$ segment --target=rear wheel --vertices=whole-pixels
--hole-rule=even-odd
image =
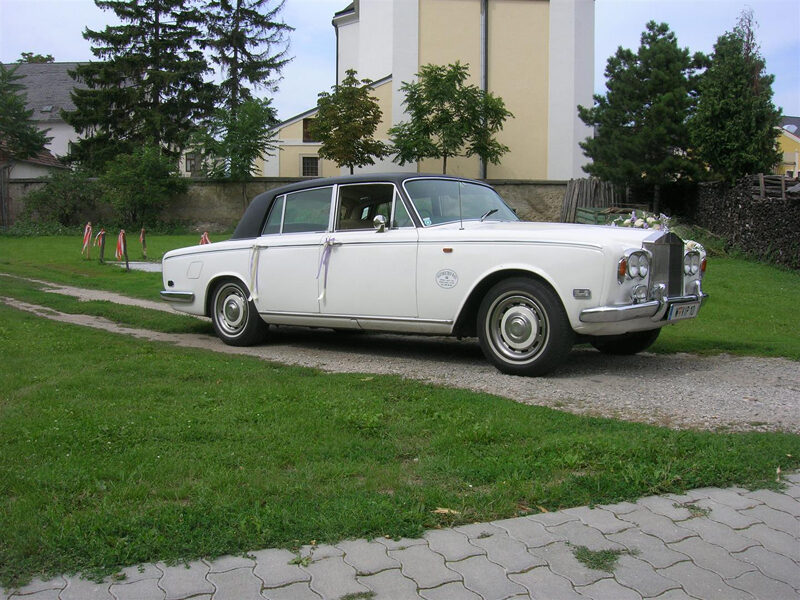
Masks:
[[[536,280],[524,278],[514,278],[500,282],[490,289],[480,305],[477,327],[481,347],[487,359],[504,373],[520,375],[542,375],[550,372],[562,363],[570,351],[574,340],[574,333],[558,296],[549,286]]]
[[[259,316],[253,302],[248,300],[249,294],[245,286],[237,280],[225,280],[218,284],[212,295],[211,316],[214,329],[219,338],[226,344],[234,346],[250,346],[263,341],[266,337],[268,326]]]
[[[659,336],[661,329],[657,329],[612,336],[599,336],[595,337],[590,341],[591,345],[604,354],[619,355],[631,355],[643,351],[651,346]]]

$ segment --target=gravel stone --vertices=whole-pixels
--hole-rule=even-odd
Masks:
[[[650,353],[616,357],[581,347],[574,348],[564,365],[547,377],[532,378],[503,375],[485,361],[476,340],[367,333],[358,337],[344,336],[322,329],[278,327],[268,345],[246,348],[227,346],[213,336],[200,334],[168,334],[120,326],[100,317],[67,314],[8,298],[0,298],[6,304],[51,319],[186,347],[201,348],[225,353],[255,356],[266,360],[313,367],[328,371],[402,375],[436,384],[492,393],[523,403],[553,407],[573,413],[616,418],[680,428],[800,432],[800,414],[797,391],[800,387],[800,372],[796,362],[779,358],[738,357],[727,355],[704,357],[687,354],[657,355]],[[61,286],[59,292],[85,299],[99,299],[102,292]],[[127,298],[125,302],[150,308],[150,302]],[[647,372],[647,378],[629,378],[627,372]],[[123,302],[114,296],[110,301]]]

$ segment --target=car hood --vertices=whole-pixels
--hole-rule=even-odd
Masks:
[[[612,244],[634,247],[639,247],[646,239],[655,239],[665,233],[659,230],[595,225],[514,221],[515,222],[465,221],[463,225],[457,222],[424,228],[420,234],[430,239],[452,239],[456,236],[466,239],[487,240],[492,239],[505,241],[562,243],[587,245],[600,247]]]

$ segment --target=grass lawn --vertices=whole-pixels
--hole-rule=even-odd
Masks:
[[[205,333],[213,335],[213,328],[209,320],[201,320],[191,316],[175,312],[165,312],[153,310],[106,301],[82,301],[69,296],[43,291],[40,284],[15,277],[0,276],[0,296],[9,296],[29,303],[47,307],[69,314],[84,314],[102,317],[123,325],[168,333]]]
[[[123,268],[108,264],[98,264],[99,251],[96,247],[92,247],[91,260],[87,260],[81,256],[82,237],[53,236],[33,237],[18,237],[0,236],[0,272],[36,278],[58,283],[93,289],[101,289],[125,294],[133,297],[157,300],[162,286],[160,274],[137,271],[126,272]],[[198,244],[199,235],[152,235],[147,238],[149,260],[159,261],[168,250]],[[137,235],[128,237],[129,260],[134,261],[143,259]],[[105,256],[106,261],[114,261],[115,237],[108,235]],[[222,241],[215,237],[213,241]]]
[[[800,295],[800,272],[794,272],[739,258],[711,257],[703,289],[711,295],[697,318],[665,327],[653,348],[655,352],[690,352],[702,354],[713,354],[723,352],[739,355],[780,356],[800,361],[800,319],[797,312],[797,299]]]
[[[424,528],[499,518],[569,506],[631,499],[644,495],[710,485],[774,485],[776,467],[786,470],[800,467],[800,437],[788,434],[717,434],[667,429],[606,419],[581,417],[478,393],[439,388],[397,378],[324,373],[309,369],[271,365],[258,360],[179,348],[48,321],[0,305],[0,584],[10,586],[34,576],[76,571],[99,574],[144,561],[189,559],[273,546],[292,547],[315,540],[320,543],[349,537],[419,535]],[[440,507],[456,511],[447,515],[433,512]]]
[[[780,356],[800,361],[800,321],[796,314],[795,303],[800,294],[800,274],[739,258],[711,257],[704,288],[711,296],[698,318],[666,327],[652,349],[656,352],[728,353],[741,355]],[[19,238],[0,236],[0,271],[59,283],[113,291],[135,297],[157,300],[162,286],[160,274],[135,271],[127,272],[112,265],[100,265],[97,261],[97,249],[93,248],[93,261],[83,260],[80,255],[81,240],[80,236],[64,237]],[[167,250],[197,243],[197,235],[155,236],[148,237],[148,257],[158,260]],[[119,311],[106,307],[106,316],[125,324],[146,327],[145,322],[137,322],[137,313],[145,314],[150,311]],[[134,260],[142,258],[137,238],[130,241],[130,259]],[[9,289],[8,278],[0,278],[0,294]],[[41,296],[42,303],[63,310],[53,304],[52,295]],[[112,246],[109,255],[114,256]]]

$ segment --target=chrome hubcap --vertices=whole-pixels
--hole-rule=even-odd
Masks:
[[[229,335],[236,335],[240,333],[246,325],[248,310],[247,301],[239,287],[231,284],[228,284],[221,289],[217,295],[215,310],[216,320],[219,327],[223,332]]]
[[[488,338],[495,350],[505,358],[515,362],[529,362],[535,359],[545,348],[549,339],[549,322],[545,311],[538,300],[518,292],[510,292],[495,299],[489,310],[486,325]]]
[[[500,325],[502,337],[508,345],[516,350],[523,350],[531,345],[532,341],[536,338],[538,331],[537,317],[527,306],[515,306],[508,310],[502,317]]]

